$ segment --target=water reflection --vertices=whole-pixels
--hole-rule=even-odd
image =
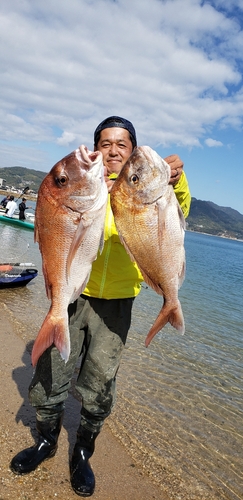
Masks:
[[[186,332],[184,336],[179,335],[172,327],[167,326],[154,339],[147,350],[144,346],[145,337],[162,304],[162,298],[147,288],[143,288],[134,305],[132,325],[118,376],[118,398],[114,413],[108,423],[133,455],[163,487],[170,499],[198,500],[203,499],[243,499],[242,450],[243,446],[242,367],[243,352],[242,333],[243,326],[241,300],[241,284],[238,277],[242,271],[242,244],[196,235],[190,235],[187,239],[187,277],[180,294],[186,325]],[[46,297],[38,245],[33,243],[33,233],[1,225],[1,230],[9,247],[7,255],[13,250],[15,257],[26,250],[26,244],[30,245],[26,257],[36,265],[39,271],[38,277],[24,289],[0,290],[0,300],[5,304],[14,324],[15,331],[28,343],[36,336],[49,307],[49,302]]]

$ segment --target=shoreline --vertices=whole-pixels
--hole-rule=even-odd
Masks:
[[[216,234],[207,233],[202,231],[198,231],[186,228],[186,232],[196,233],[199,234],[203,234],[208,236],[221,238],[230,240],[243,242],[243,239],[239,239],[234,237],[232,237]]]
[[[23,192],[19,193],[14,192],[16,191],[6,190],[1,190],[0,188],[0,196],[5,196],[12,195],[18,200],[22,199],[22,197],[25,197],[27,201],[28,200],[36,202],[37,200],[37,195],[33,196],[35,195],[24,194]]]
[[[13,499],[17,497],[21,500],[33,500],[51,498],[67,499],[71,500],[79,498],[72,490],[69,480],[69,460],[75,441],[76,433],[79,423],[80,402],[70,394],[67,400],[63,428],[60,435],[58,449],[55,457],[41,464],[37,470],[24,476],[18,476],[12,473],[9,468],[9,463],[12,457],[23,448],[31,446],[36,437],[35,424],[35,411],[28,403],[28,386],[32,376],[32,368],[30,360],[30,343],[26,346],[24,341],[20,338],[8,316],[7,312],[3,307],[2,316],[2,326],[0,335],[1,349],[0,371],[2,380],[2,394],[0,436],[2,458],[0,468],[1,473],[0,490],[1,500]],[[172,500],[167,495],[134,461],[127,450],[113,434],[108,423],[105,423],[104,428],[97,439],[96,450],[91,460],[96,477],[96,490],[92,497],[96,500],[150,500]]]
[[[14,192],[3,190],[0,189],[0,196],[12,195],[19,200],[24,196],[25,197],[27,201],[37,202],[37,200],[38,194],[34,195],[25,194],[21,193],[21,194]],[[186,231],[200,234],[204,234],[208,236],[213,236],[231,240],[243,242],[243,239],[235,237],[226,236],[223,234],[218,234],[206,233],[208,232],[193,230],[195,229],[186,228]]]

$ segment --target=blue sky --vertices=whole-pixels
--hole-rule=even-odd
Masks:
[[[136,129],[139,144],[152,146],[162,157],[177,152],[183,160],[192,195],[200,200],[209,200],[223,206],[230,206],[243,214],[243,133],[243,0],[200,1],[196,0],[92,0],[47,1],[37,0],[12,0],[0,4],[0,85],[0,167],[22,166],[48,172],[54,164],[81,144],[93,149],[93,132],[98,123],[106,117],[113,114],[124,116],[132,121]]]

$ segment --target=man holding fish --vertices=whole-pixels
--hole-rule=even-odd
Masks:
[[[78,359],[82,357],[76,387],[82,399],[81,418],[70,466],[72,488],[79,496],[92,496],[95,486],[95,477],[89,462],[95,447],[95,441],[114,405],[116,388],[116,377],[131,322],[131,312],[134,299],[139,293],[144,280],[163,296],[165,303],[156,321],[156,327],[150,331],[147,346],[153,337],[168,321],[180,331],[184,332],[184,321],[177,295],[178,289],[183,279],[185,263],[183,242],[184,232],[184,218],[189,212],[191,198],[182,162],[177,155],[168,156],[165,161],[148,147],[137,148],[136,132],[131,122],[121,117],[113,116],[101,122],[94,132],[94,153],[82,146],[54,166],[41,185],[38,195],[35,235],[41,249],[47,294],[51,301],[51,306],[35,342],[32,353],[32,362],[36,369],[29,390],[30,403],[36,408],[36,425],[39,437],[37,444],[18,453],[11,461],[11,470],[17,474],[24,474],[33,471],[45,460],[55,455],[63,418],[64,406]],[[151,214],[157,225],[158,245],[166,265],[161,269],[149,269],[149,263],[143,264],[137,244],[133,248],[123,222],[127,220],[133,234],[148,234],[143,220],[148,219],[151,227]],[[151,238],[150,234],[147,242],[141,242],[147,249],[152,248],[152,256],[149,261],[155,261]],[[148,188],[144,193],[143,178],[147,178]],[[170,239],[164,236],[171,228],[173,233]],[[126,202],[131,193],[133,201],[131,206]],[[167,267],[173,268],[173,274],[163,269]],[[150,200],[149,196],[156,191],[156,197]],[[114,220],[113,211],[117,218],[117,228]],[[119,202],[120,197],[123,201],[121,210]],[[168,248],[168,242],[172,241],[172,247]],[[113,182],[122,171],[118,181]],[[151,178],[154,184],[150,190]],[[132,219],[127,216],[132,212]]]

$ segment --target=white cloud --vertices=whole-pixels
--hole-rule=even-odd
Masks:
[[[0,131],[2,141],[17,141],[26,146],[53,145],[63,148],[83,143],[92,148],[93,130],[100,121],[111,114],[119,114],[133,121],[137,131],[139,143],[168,146],[174,144],[191,148],[199,145],[211,127],[242,127],[243,99],[240,65],[243,58],[243,35],[236,17],[232,16],[227,17],[223,10],[229,7],[229,1],[203,3],[199,0],[151,0],[145,3],[138,0],[71,0],[67,2],[49,1],[13,0],[0,5],[1,42],[0,61],[1,66]],[[235,6],[242,8],[241,3],[234,1]]]
[[[211,148],[212,147],[219,147],[223,146],[223,143],[221,141],[215,140],[211,138],[208,138],[204,141],[207,146]]]
[[[57,138],[57,144],[61,145],[62,146],[68,146],[73,143],[76,139],[76,135],[70,132],[67,132],[65,130],[60,138]]]

